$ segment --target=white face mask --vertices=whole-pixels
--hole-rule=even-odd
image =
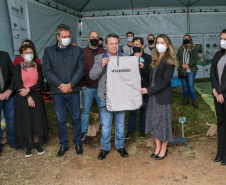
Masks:
[[[69,45],[71,41],[70,38],[61,38],[62,42],[61,40],[61,44],[65,47]]]
[[[127,40],[128,42],[132,42],[133,38],[134,37],[128,37]]]
[[[167,49],[167,47],[163,44],[158,44],[157,43],[156,48],[159,53],[164,53]]]
[[[31,61],[33,60],[34,56],[33,54],[26,54],[24,57],[25,60],[30,62]]]
[[[221,48],[226,49],[226,40],[221,40],[220,42]]]

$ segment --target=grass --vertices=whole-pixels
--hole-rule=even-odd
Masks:
[[[186,105],[188,106],[183,107],[180,105],[183,101],[183,97],[182,92],[179,91],[177,86],[177,88],[173,88],[174,103],[172,106],[172,127],[174,131],[175,129],[175,135],[181,136],[181,125],[178,121],[180,117],[186,117],[186,121],[184,130],[185,134],[186,137],[190,137],[196,135],[203,135],[208,131],[209,127],[205,125],[205,122],[214,123],[216,123],[216,118],[214,114],[209,107],[198,93],[197,94],[197,100],[199,105],[198,109],[193,108],[192,104]],[[54,135],[57,134],[57,124],[56,116],[54,108],[53,103],[48,102],[44,104],[46,105],[48,123],[49,123],[50,132],[54,134]],[[137,119],[137,123],[136,127],[137,127],[135,134],[134,134],[136,138],[139,137],[139,110],[138,112]],[[94,100],[92,105],[91,112],[98,113],[98,108],[95,100]],[[125,133],[127,132],[128,116],[128,111],[126,112],[125,123]],[[115,124],[113,122],[112,129],[112,137],[111,141],[113,144],[114,140]],[[68,122],[71,126],[71,120],[69,112],[67,114],[67,124]],[[102,134],[98,134],[96,140],[97,142]],[[72,129],[69,129],[69,133],[73,134],[72,133]],[[203,80],[198,79],[198,82],[203,82]],[[137,142],[135,141],[133,140],[133,142]]]

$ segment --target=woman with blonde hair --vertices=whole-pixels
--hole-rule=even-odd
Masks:
[[[149,98],[146,113],[146,118],[145,133],[148,133],[152,131],[153,137],[155,139],[156,147],[155,151],[150,157],[158,160],[162,160],[166,156],[168,151],[167,148],[168,141],[173,141],[173,137],[171,121],[172,113],[172,105],[174,101],[171,86],[171,79],[173,76],[174,71],[174,67],[178,67],[178,62],[176,57],[174,51],[172,44],[167,35],[161,34],[156,39],[156,45],[153,52],[150,73],[150,82],[148,88],[142,88],[141,91],[142,94],[148,94]]]
[[[196,65],[196,63],[198,60],[198,53],[196,48],[193,43],[192,39],[190,35],[186,34],[183,38],[183,40],[182,44],[178,50],[177,54],[177,58],[179,62],[179,64],[178,71],[183,69],[186,70],[186,77],[182,78],[183,91],[183,95],[184,99],[182,105],[183,106],[187,105],[189,102],[189,94],[190,94],[192,102],[194,108],[198,108],[198,104],[196,100],[196,93],[195,89],[194,84],[196,73],[198,69]]]

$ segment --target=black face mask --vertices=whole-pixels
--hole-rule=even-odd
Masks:
[[[97,39],[90,39],[90,44],[93,46],[97,46],[99,42],[99,40]]]
[[[103,48],[103,44],[100,44],[97,46]]]
[[[136,53],[140,53],[141,51],[141,47],[138,47],[134,46],[133,48],[133,52]]]
[[[189,44],[190,42],[190,40],[186,39],[184,39],[183,42],[185,44]]]
[[[154,40],[148,40],[148,42],[151,46],[154,42]]]

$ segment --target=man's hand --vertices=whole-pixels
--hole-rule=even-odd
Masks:
[[[110,58],[103,58],[102,61],[101,67],[104,68],[110,60]]]
[[[83,86],[82,89],[86,89],[86,86]]]
[[[146,88],[142,88],[141,91],[141,92],[143,95],[148,93]]]
[[[0,101],[2,101],[6,99],[6,96],[2,93],[0,93]]]
[[[72,87],[70,83],[67,84],[61,83],[59,87],[58,88],[64,93],[68,93],[72,92]]]
[[[142,62],[139,62],[139,65],[141,69],[145,66],[144,65]]]
[[[8,99],[12,93],[12,91],[8,89],[9,90],[7,90],[2,94],[5,96],[5,100],[9,100]]]
[[[24,97],[30,92],[30,89],[28,88],[23,88],[18,90],[21,92],[19,94]]]
[[[138,58],[142,56],[141,55],[140,53],[134,53],[134,56],[137,56]]]

